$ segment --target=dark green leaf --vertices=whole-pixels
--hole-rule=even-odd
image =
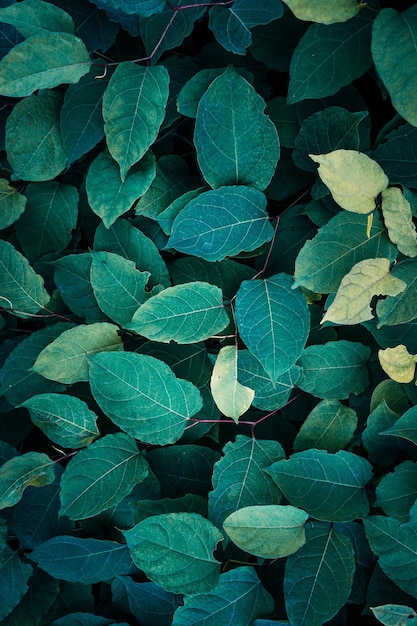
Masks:
[[[417,497],[417,465],[411,461],[405,461],[397,465],[394,471],[382,477],[376,488],[376,506],[380,507],[387,515],[399,520],[401,522],[406,522],[408,519],[409,512]]]
[[[26,197],[15,189],[6,179],[0,178],[0,230],[3,230],[12,224],[21,216],[25,209],[26,203]]]
[[[12,626],[15,624],[25,624],[25,626],[37,626],[46,615],[51,606],[56,600],[60,591],[59,582],[41,570],[37,569],[28,581],[28,589],[17,606],[2,622],[2,626]]]
[[[392,182],[396,182],[413,187],[417,187],[417,177],[414,165],[417,158],[417,150],[416,146],[417,136],[417,129],[409,124],[403,124],[397,129],[388,134],[382,143],[378,145],[372,154],[372,156],[383,168],[385,172]]]
[[[323,400],[312,410],[301,427],[294,442],[294,452],[298,452],[312,448],[327,450],[329,452],[334,453],[343,448],[351,441],[358,424],[358,419],[357,415],[353,409],[345,406],[337,400]]]
[[[2,518],[0,528],[0,619],[3,620],[18,604],[28,589],[28,580],[32,573],[32,565],[22,562],[17,551],[13,551],[6,543],[7,531],[7,527],[5,522]]]
[[[54,479],[54,474],[53,463],[48,456],[42,453],[34,452],[27,452],[20,456],[17,456],[4,463],[0,468],[0,509],[11,507],[21,500],[24,490],[30,486],[40,487],[50,484]]]
[[[113,602],[126,613],[132,613],[134,617],[139,620],[142,626],[170,626],[172,623],[172,616],[180,601],[180,598],[174,594],[166,591],[161,587],[151,582],[140,583],[134,582],[129,576],[121,576],[115,578],[112,583]]]
[[[198,343],[178,345],[172,343],[168,344],[162,344],[158,342],[147,341],[139,347],[138,352],[157,358],[169,365],[173,372],[179,378],[185,379],[191,382],[199,388],[203,387],[209,382],[212,370],[212,366],[207,349],[203,343]]]
[[[187,512],[194,513],[198,513],[207,518],[207,500],[201,496],[193,494],[188,494],[179,498],[165,498],[158,500],[132,500],[129,505],[132,510],[134,523],[136,524],[149,517],[169,513]]]

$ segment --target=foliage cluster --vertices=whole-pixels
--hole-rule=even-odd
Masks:
[[[187,0],[0,0],[0,232],[0,625],[42,626],[130,624],[145,626],[232,624],[238,626],[349,624],[363,620],[399,626],[417,622],[417,388],[417,230],[417,5],[357,0]]]

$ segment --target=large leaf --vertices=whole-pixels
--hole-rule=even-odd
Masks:
[[[223,535],[214,525],[197,513],[171,513],[151,517],[144,520],[129,530],[123,533],[125,537],[134,562],[152,580],[168,591],[179,593],[194,594],[212,589],[218,583],[220,571],[220,564],[213,556],[213,552],[219,541],[223,540]]]
[[[413,320],[417,315],[415,307],[415,299],[417,296],[417,260],[413,259],[407,259],[393,266],[392,275],[406,283],[406,288],[397,297],[391,297],[378,301],[376,308],[378,319],[377,327],[379,328],[385,325],[393,326],[404,324]]]
[[[295,506],[304,508],[311,516],[321,520],[334,521],[347,521],[365,517],[369,511],[369,504],[365,487],[372,477],[372,467],[370,463],[361,457],[350,452],[340,451],[332,455],[324,450],[318,450],[313,448],[302,452],[294,453],[289,460],[279,460],[269,467],[268,471],[289,502]]]
[[[218,334],[225,329],[229,322],[229,318],[222,302],[222,293],[219,288],[204,282],[193,282],[167,288],[142,304],[134,315],[127,328],[149,339],[168,343],[173,340],[183,344],[199,342]]]
[[[128,495],[134,486],[145,478],[148,472],[148,465],[143,456],[139,453],[135,440],[127,434],[121,433],[107,435],[81,451],[68,463],[61,480],[61,514],[76,520],[89,518],[119,503],[124,497]]]
[[[52,462],[46,454],[35,452],[28,452],[20,456],[17,456],[4,463],[0,469],[0,509],[2,509],[13,506],[22,498],[24,490],[30,486],[41,487],[54,481],[55,476]]]
[[[175,610],[180,602],[180,596],[171,593],[166,591],[161,587],[152,582],[138,583],[128,576],[121,576],[115,578],[112,582],[112,598],[115,605],[126,613],[131,614],[138,619],[143,626],[169,626],[172,622],[172,617]]]
[[[264,113],[266,104],[249,83],[230,67],[220,76],[213,81],[201,99],[198,106],[194,138],[198,162],[205,180],[215,189],[223,185],[249,185],[261,190],[265,189],[272,177],[279,157],[279,141],[275,126]]]
[[[72,34],[63,32],[48,32],[39,34],[35,34],[13,48],[0,62],[0,93],[5,96],[18,97],[28,96],[37,90],[55,87],[63,83],[76,83],[85,74],[89,71],[91,61],[87,50],[83,42],[77,37]]]
[[[162,445],[176,442],[183,433],[188,420],[202,408],[202,401],[199,391],[192,383],[177,378],[166,364],[150,356],[133,353],[101,353],[90,358],[90,383],[93,395],[102,410],[118,426],[134,437],[152,444]]]
[[[240,335],[248,348],[260,362],[273,382],[293,366],[303,351],[310,330],[310,318],[307,302],[301,291],[293,291],[293,279],[287,274],[278,274],[264,280],[243,281],[236,296],[235,315]]]
[[[330,24],[340,22],[344,22],[355,16],[362,7],[356,0],[321,0],[283,0],[288,6],[298,19],[308,21],[317,22],[325,24]]]
[[[105,123],[105,132],[109,151],[120,167],[121,178],[124,183],[128,170],[143,157],[156,138],[165,115],[165,109],[168,97],[169,74],[164,66],[151,66],[145,67],[126,62],[122,62],[116,69],[110,80],[103,97],[103,115]]]
[[[410,461],[405,461],[396,466],[395,470],[382,477],[376,488],[376,498],[375,505],[380,508],[387,515],[399,520],[401,522],[407,522],[411,506],[415,503],[417,496],[417,463]]]
[[[237,423],[239,417],[249,409],[255,394],[254,390],[244,386],[238,382],[237,378],[238,368],[237,370],[238,352],[235,346],[225,346],[219,351],[213,370],[211,380],[211,391],[215,402],[220,411],[226,416],[231,418]]]
[[[74,23],[70,15],[57,6],[40,0],[24,0],[23,2],[15,3],[0,9],[0,21],[12,25],[26,38],[45,32],[65,32],[74,34],[75,28]]]
[[[304,421],[296,437],[293,447],[294,452],[299,452],[313,448],[326,450],[329,452],[334,453],[343,448],[351,441],[358,424],[358,417],[355,411],[351,408],[344,405],[337,400],[323,400],[317,404]]]
[[[382,191],[382,211],[386,227],[391,241],[396,244],[400,252],[406,256],[413,257],[417,257],[417,234],[415,226],[412,220],[412,215],[411,206],[404,196],[400,189],[392,187]]]

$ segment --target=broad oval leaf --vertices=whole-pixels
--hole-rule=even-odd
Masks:
[[[46,454],[35,452],[28,452],[22,455],[14,457],[3,464],[0,468],[0,509],[11,507],[21,500],[24,491],[28,486],[40,487],[47,485],[53,482],[55,477],[54,470],[54,464]]]
[[[391,241],[396,244],[400,252],[406,256],[413,257],[417,257],[417,234],[415,226],[412,219],[412,213],[410,205],[399,188],[391,187],[382,191],[382,211],[386,227]]]
[[[193,594],[212,589],[218,583],[220,571],[220,564],[213,556],[213,552],[219,542],[223,540],[223,534],[210,522],[197,513],[171,513],[151,517],[144,520],[129,530],[123,532],[133,560],[136,566],[145,572],[148,577],[168,591],[179,593]]]
[[[304,511],[290,505],[255,505],[239,509],[228,516],[223,523],[223,528],[234,544],[243,550],[258,557],[269,559],[283,558],[297,551],[305,542],[305,532],[304,527],[309,515]]]
[[[59,7],[41,0],[24,0],[23,2],[15,3],[0,9],[0,21],[14,26],[22,35],[26,39],[34,35],[44,32],[66,32],[74,34],[75,29],[74,22],[71,16]]]
[[[417,361],[417,355],[411,355],[403,344],[396,345],[398,346],[378,351],[378,357],[381,367],[388,375],[393,380],[400,383],[408,383],[413,380]]]
[[[246,186],[227,186],[202,193],[196,198],[191,200],[180,212],[173,223],[171,235],[166,247],[211,261],[220,261],[244,251],[251,252],[273,238],[274,231],[266,211],[266,198],[263,193]]]
[[[240,416],[248,410],[251,404],[255,394],[254,390],[244,386],[237,381],[237,372],[238,352],[235,346],[225,346],[218,353],[213,369],[210,386],[214,401],[219,409],[225,416],[230,417],[237,423]]]
[[[385,626],[414,626],[417,622],[417,614],[412,607],[394,604],[386,604],[376,607],[370,607],[373,613],[380,623],[381,623]]]
[[[27,199],[24,195],[20,193],[12,186],[10,184],[8,180],[0,178],[0,230],[3,230],[12,224],[21,216],[25,209]]]
[[[380,431],[380,434],[405,439],[417,445],[417,428],[416,423],[417,411],[417,407],[414,406],[405,411],[403,415],[387,428]]]
[[[115,578],[112,582],[112,600],[115,605],[126,613],[131,614],[145,626],[168,626],[172,621],[172,617],[175,610],[180,603],[181,596],[166,591],[161,587],[152,582],[137,583],[129,576],[121,576]]]
[[[76,83],[85,74],[89,71],[91,62],[88,52],[82,40],[72,34],[63,32],[47,32],[31,36],[13,48],[0,62],[0,94],[12,97],[22,97],[30,95],[36,90],[51,88],[64,83]]]
[[[363,6],[355,0],[283,0],[298,19],[306,21],[317,22],[325,24],[329,24],[347,21],[356,15]]]
[[[376,488],[376,496],[375,505],[380,508],[387,515],[399,520],[401,522],[407,522],[409,517],[410,510],[417,498],[417,463],[410,461],[404,461],[396,466],[393,472],[388,473],[382,477]]]
[[[115,71],[110,80],[103,97],[103,115],[105,123],[105,131],[108,148],[113,158],[120,166],[121,180],[125,181],[126,175],[130,168],[142,158],[156,139],[161,125],[165,116],[165,109],[168,97],[169,74],[164,66],[139,66],[129,62],[122,62]]]
[[[266,188],[272,177],[279,158],[280,150],[278,135],[274,124],[264,113],[266,103],[256,92],[252,86],[230,66],[224,73],[213,81],[201,99],[197,111],[194,139],[198,162],[205,180],[215,189],[224,185],[247,185],[262,190]]]
[[[202,408],[202,399],[198,390],[192,383],[177,378],[166,364],[150,356],[134,353],[103,353],[90,357],[90,384],[93,395],[103,412],[118,426],[137,439],[156,445],[165,445],[177,441],[183,433],[188,420]]]
[[[182,344],[195,343],[209,338],[222,332],[229,323],[229,318],[222,300],[222,292],[219,288],[208,283],[198,281],[166,288],[161,292],[151,298],[141,305],[126,328],[149,339],[165,343],[172,341]]]
[[[129,494],[135,485],[145,479],[148,473],[148,463],[138,450],[135,440],[130,436],[124,433],[116,433],[107,435],[80,451],[68,463],[61,479],[61,515],[65,515],[74,520],[86,519],[102,512],[119,503],[123,498]]]
[[[294,452],[299,452],[313,448],[326,450],[329,452],[334,453],[343,448],[351,441],[358,424],[358,416],[354,410],[333,399],[334,400],[323,400],[317,404],[304,421],[295,439],[293,447]]]
[[[252,353],[261,363],[272,381],[276,381],[281,375],[292,367],[301,355],[307,340],[310,328],[310,319],[308,307],[305,297],[301,291],[294,291],[292,277],[286,274],[278,274],[264,280],[243,281],[237,293],[235,309],[235,316],[241,338]]]
[[[332,454],[324,450],[311,449],[303,452],[295,453],[287,460],[280,460],[269,467],[268,471],[289,502],[295,506],[303,508],[313,517],[320,520],[333,521],[349,521],[359,518],[365,518],[369,511],[369,504],[365,488],[372,476],[372,466],[368,461],[350,452],[342,451]]]

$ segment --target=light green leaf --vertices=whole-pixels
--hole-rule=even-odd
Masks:
[[[26,204],[26,197],[15,189],[6,179],[0,178],[0,230],[3,230],[15,222],[21,215],[24,212]]]
[[[133,560],[136,566],[143,570],[149,578],[168,591],[176,593],[194,594],[212,589],[218,583],[220,571],[220,563],[212,556],[218,542],[223,540],[223,534],[206,519],[196,513],[171,513],[148,518],[127,531],[123,532]]]
[[[173,340],[183,344],[199,342],[218,334],[225,329],[229,322],[228,316],[222,301],[222,292],[218,287],[202,282],[193,282],[167,288],[142,304],[134,315],[132,321],[126,327],[130,330],[152,340],[167,343]]]
[[[340,149],[327,154],[317,155],[309,154],[310,158],[319,165],[318,172],[321,179],[329,189],[335,201],[343,208],[354,213],[367,214],[373,211],[376,206],[376,198],[388,185],[388,179],[379,164],[363,153],[353,150]]]
[[[143,157],[155,140],[165,116],[165,110],[169,92],[168,88],[169,78],[168,72],[164,66],[139,66],[129,62],[122,62],[117,68],[111,78],[103,97],[103,114],[108,148],[115,161],[119,164],[121,177],[124,183],[128,170]]]
[[[305,542],[305,532],[304,527],[309,515],[304,511],[290,505],[256,505],[238,509],[227,517],[223,524],[223,528],[234,544],[243,550],[258,557],[269,559],[283,558],[297,551]]]
[[[307,540],[300,550],[288,558],[285,568],[284,581],[284,593],[286,609],[292,626],[320,626],[331,619],[347,602],[351,591],[355,567],[355,558],[351,540],[327,525],[314,522],[306,530]]]
[[[69,33],[61,32],[48,32],[34,35],[14,47],[0,62],[0,94],[11,97],[22,97],[27,96],[38,90],[52,88],[64,83],[76,83],[85,74],[89,71],[91,62],[87,49],[81,39]]]
[[[373,296],[384,295],[396,296],[406,288],[406,283],[390,274],[390,260],[385,258],[375,258],[373,259],[366,259],[354,265],[352,269],[344,276],[340,284],[334,300],[326,312],[321,322],[330,321],[337,324],[354,325],[374,318],[370,305]]]
[[[301,376],[297,384],[300,388],[317,397],[325,399],[347,399],[351,393],[358,394],[367,388],[369,381],[366,363],[370,357],[371,351],[369,347],[357,342],[351,342],[344,340],[326,342],[328,343],[321,345],[313,345],[306,348],[297,362],[302,371]]]
[[[119,166],[106,150],[98,155],[90,165],[86,179],[86,189],[89,203],[92,209],[103,221],[105,227],[110,228],[119,216],[126,212],[132,207],[136,200],[148,190],[156,174],[155,158],[149,150],[140,161],[126,173],[123,181],[121,180]]]
[[[129,494],[135,485],[145,479],[148,473],[148,464],[143,456],[138,450],[135,440],[130,436],[124,433],[116,433],[107,435],[93,443],[70,460],[62,476],[60,497],[61,501],[61,515],[65,515],[74,520],[86,519],[102,512],[119,503],[123,498]]]
[[[406,283],[406,288],[396,297],[388,297],[377,302],[376,310],[378,318],[377,329],[385,325],[392,326],[403,324],[411,321],[417,317],[417,311],[415,305],[417,294],[417,259],[405,259],[394,266],[392,270],[393,275]]]
[[[34,271],[25,257],[13,247],[11,243],[0,240],[0,273],[1,285],[0,306],[6,310],[10,310],[11,312],[24,318],[28,317],[32,314],[36,314],[40,309],[44,308],[50,299],[49,295],[45,289],[43,278]]]
[[[220,411],[226,416],[231,418],[237,423],[240,416],[248,410],[251,404],[255,394],[254,390],[244,386],[237,381],[237,368],[238,352],[235,346],[225,346],[218,353],[211,377],[211,391],[215,402]]]
[[[67,156],[64,149],[60,129],[60,109],[62,102],[62,97],[59,92],[45,90],[21,100],[15,105],[6,122],[6,150],[8,160],[13,170],[12,179],[17,180],[22,179],[28,181],[46,181],[51,180],[60,174],[67,166]],[[22,128],[32,128],[30,133],[22,132]]]
[[[28,486],[39,487],[50,484],[55,479],[54,470],[54,464],[46,454],[35,452],[28,452],[22,455],[14,457],[3,464],[0,468],[0,509],[11,507],[21,500],[24,491]]]
[[[376,487],[376,495],[375,506],[381,508],[385,514],[399,520],[401,522],[407,522],[411,506],[415,503],[417,496],[417,463],[410,461],[404,461],[396,466],[394,471],[383,476]]]
[[[118,332],[118,326],[104,322],[87,325],[81,325],[65,331],[56,339],[45,348],[40,353],[33,367],[35,372],[47,378],[66,384],[71,384],[78,381],[89,381],[89,369],[87,357],[102,351],[118,351],[123,350],[123,344]]]
[[[347,21],[357,14],[363,6],[355,0],[283,0],[298,19],[306,21],[317,22],[325,24],[329,24]]]
[[[93,356],[90,360],[90,384],[93,395],[102,410],[117,426],[136,438],[155,445],[165,445],[177,441],[183,433],[188,419],[196,414],[202,407],[202,400],[198,389],[190,382],[176,378],[171,369],[164,363],[150,356],[134,353],[103,353]]]
[[[304,421],[295,439],[293,447],[294,452],[299,452],[313,448],[326,450],[332,454],[343,448],[351,441],[358,424],[358,418],[356,412],[351,408],[347,407],[337,400],[323,400],[317,404]]]
[[[235,316],[241,338],[252,353],[260,362],[273,382],[293,366],[303,351],[310,330],[310,317],[307,303],[302,291],[292,291],[293,281],[288,274],[278,274],[265,280],[260,280],[243,281],[237,294],[235,308]]]
[[[264,243],[271,240],[274,232],[266,210],[266,198],[264,194],[255,189],[245,186],[226,186],[218,189],[205,192],[189,202],[180,212],[173,223],[171,235],[166,247],[211,261],[221,261],[227,257],[234,256],[243,251],[253,251]]]
[[[91,411],[86,403],[77,397],[64,394],[52,393],[44,393],[32,396],[20,405],[28,409],[33,423],[37,426],[56,444],[65,448],[80,448],[88,445],[100,435],[96,425],[97,416]]]
[[[385,626],[414,626],[417,622],[417,614],[412,608],[405,606],[393,604],[388,604],[375,607],[370,607],[371,610],[380,623],[381,623]]]
[[[194,138],[198,162],[205,180],[215,189],[224,185],[247,185],[262,190],[266,188],[272,177],[279,158],[280,150],[278,136],[275,126],[264,113],[266,103],[256,92],[252,86],[230,66],[224,73],[213,81],[199,102],[197,113]]]
[[[65,32],[75,34],[75,29],[74,22],[71,16],[59,7],[42,0],[24,0],[23,2],[15,3],[0,9],[0,22],[6,23],[13,26],[26,38],[46,32]]]
[[[365,487],[372,477],[372,465],[363,458],[350,452],[342,451],[332,454],[324,450],[310,449],[303,452],[294,453],[289,460],[281,460],[271,465],[267,470],[290,503],[305,510],[313,517],[320,520],[333,521],[349,521],[359,518],[365,518],[369,511],[369,504]]]
[[[378,358],[382,368],[392,380],[401,383],[408,383],[412,381],[414,377],[417,360],[417,355],[413,355],[408,352],[406,346],[399,344],[397,346],[378,351]]]
[[[382,212],[390,240],[396,245],[401,253],[409,257],[417,257],[417,233],[412,218],[412,213],[410,205],[399,188],[391,187],[382,191]]]

